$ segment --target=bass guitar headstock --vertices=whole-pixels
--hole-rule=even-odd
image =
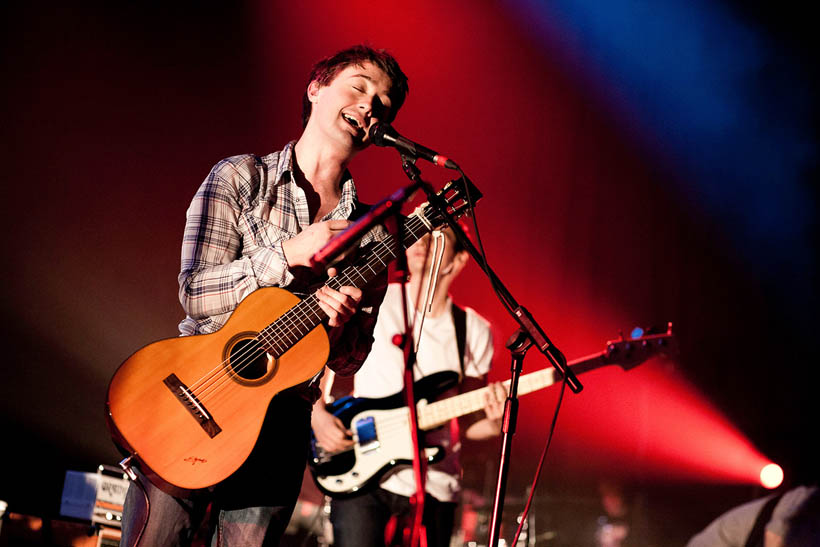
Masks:
[[[638,337],[626,338],[622,335],[618,340],[608,341],[602,359],[611,364],[617,364],[625,370],[629,370],[649,359],[656,356],[674,357],[677,353],[677,341],[672,331],[672,322],[667,324],[667,330],[663,333],[642,335]]]

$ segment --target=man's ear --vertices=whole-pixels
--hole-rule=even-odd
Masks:
[[[466,265],[469,260],[469,252],[462,250],[455,254],[451,262],[447,268],[448,272],[443,272],[449,274],[456,276],[461,272]]]
[[[309,84],[307,90],[307,95],[310,102],[313,103],[317,102],[319,92],[322,87],[317,80],[312,80]]]

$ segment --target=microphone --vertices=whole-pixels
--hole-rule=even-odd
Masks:
[[[373,206],[369,211],[357,220],[341,233],[334,237],[312,256],[310,267],[316,272],[320,272],[336,258],[342,254],[356,243],[374,226],[383,222],[386,217],[399,211],[403,203],[411,197],[418,187],[418,183],[413,183],[395,191],[389,196]]]
[[[372,143],[381,147],[391,147],[395,148],[401,152],[429,161],[441,167],[445,167],[451,169],[458,169],[457,164],[445,156],[439,154],[433,150],[412,141],[400,135],[389,123],[383,122],[379,122],[370,127],[369,133],[369,137]]]

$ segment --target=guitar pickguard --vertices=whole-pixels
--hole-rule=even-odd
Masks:
[[[338,417],[354,434],[355,443],[351,449],[340,453],[326,453],[313,442],[313,456],[310,462],[310,467],[319,488],[329,495],[340,497],[354,495],[362,489],[373,485],[387,473],[398,466],[413,465],[414,450],[408,412],[402,392],[382,399],[373,399],[346,397],[338,400],[328,410]],[[458,383],[458,374],[453,371],[444,371],[430,375],[416,382],[415,391],[422,407],[427,399],[434,399]],[[440,447],[427,447],[424,453],[429,464],[438,461],[445,455]]]
[[[402,407],[386,410],[369,410],[359,413],[352,419],[350,428],[356,435],[354,439],[356,443],[348,455],[342,459],[343,465],[326,466],[320,469],[324,476],[317,476],[317,481],[321,488],[336,495],[345,493],[354,494],[364,486],[383,476],[388,471],[400,465],[412,465],[414,452],[407,408]],[[439,447],[429,447],[424,449],[428,462],[437,461],[444,453]],[[368,435],[366,439],[362,439],[361,430]]]

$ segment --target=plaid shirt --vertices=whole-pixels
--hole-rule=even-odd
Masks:
[[[307,276],[289,270],[281,243],[301,232],[311,221],[305,192],[292,180],[293,141],[282,150],[263,157],[244,155],[227,158],[213,168],[195,195],[188,210],[182,248],[179,297],[187,316],[179,325],[182,336],[214,332],[224,325],[235,308],[249,294],[260,287],[273,286],[283,287],[297,294],[304,294],[308,286]],[[359,311],[344,326],[341,334],[334,332],[328,365],[339,374],[348,375],[358,370],[370,350],[377,311],[384,294],[384,282],[365,292]],[[361,214],[365,208],[358,202],[354,182],[347,171],[343,177],[341,198],[337,206],[321,220],[348,219]],[[387,233],[378,226],[362,239],[360,247],[382,238]]]

